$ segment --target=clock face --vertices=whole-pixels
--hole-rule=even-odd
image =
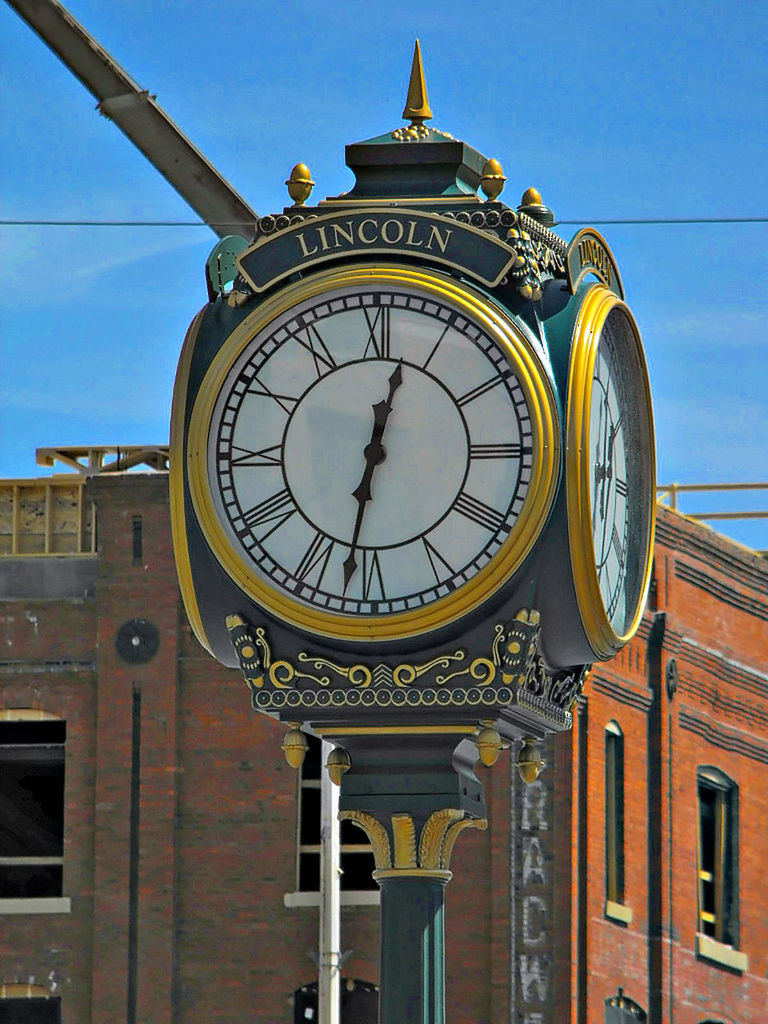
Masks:
[[[261,315],[233,346],[236,353],[212,389],[205,441],[204,487],[217,524],[215,549],[258,585],[260,599],[274,594],[280,615],[303,608],[321,612],[321,631],[333,623],[403,617],[409,633],[420,611],[440,605],[478,578],[486,578],[502,555],[503,568],[478,596],[501,585],[532,543],[534,502],[542,522],[542,492],[551,491],[554,442],[545,454],[538,395],[528,379],[532,356],[522,334],[499,333],[498,313],[452,285],[404,271],[359,276],[336,271],[274,318]],[[509,551],[522,526],[524,550]]]
[[[582,466],[581,494],[589,530],[593,557],[592,590],[600,607],[603,629],[596,631],[608,645],[605,651],[599,639],[590,638],[604,657],[628,639],[640,616],[649,575],[653,527],[653,506],[655,491],[654,442],[649,389],[638,329],[627,307],[605,289],[595,287],[593,296],[584,301],[587,316],[579,319],[588,329],[587,355],[581,359],[575,345],[572,363],[583,368],[583,404],[580,414],[583,418],[581,444]],[[580,605],[589,603],[588,591],[576,568],[577,593],[581,582]],[[572,554],[580,542],[572,535]]]

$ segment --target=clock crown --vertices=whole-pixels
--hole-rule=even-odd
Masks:
[[[410,124],[346,147],[346,163],[356,176],[356,184],[350,192],[331,201],[363,200],[382,201],[400,200],[479,201],[477,192],[488,161],[481,153],[446,132],[427,126],[424,122],[432,119],[423,67],[420,44],[418,38],[415,43],[406,101],[402,116]]]

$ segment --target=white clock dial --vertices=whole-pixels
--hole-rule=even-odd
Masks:
[[[501,548],[516,523],[530,486],[533,457],[532,423],[526,397],[504,351],[481,327],[451,305],[399,287],[342,290],[303,302],[256,334],[232,366],[215,404],[209,436],[208,471],[217,510],[229,538],[256,572],[298,601],[347,615],[381,615],[417,608],[449,594],[484,568]]]
[[[626,595],[624,585],[626,573],[628,510],[626,440],[614,352],[614,333],[610,328],[603,332],[597,351],[592,390],[590,431],[592,471],[590,479],[593,537],[596,565],[600,590],[609,620],[623,622],[626,616]]]

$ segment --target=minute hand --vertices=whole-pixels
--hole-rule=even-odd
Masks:
[[[357,567],[355,553],[361,529],[366,506],[371,499],[371,483],[375,467],[385,460],[386,452],[381,442],[388,418],[391,412],[394,393],[402,382],[402,369],[399,362],[389,379],[389,390],[387,398],[373,405],[374,423],[370,441],[364,450],[366,463],[360,482],[351,495],[356,499],[358,506],[351,544],[350,554],[343,564],[345,591]]]

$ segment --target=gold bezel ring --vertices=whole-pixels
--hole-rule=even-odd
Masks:
[[[560,462],[558,415],[554,395],[541,363],[521,330],[498,308],[475,291],[438,274],[397,265],[368,264],[325,271],[287,287],[264,302],[233,331],[214,358],[200,386],[189,424],[187,463],[190,490],[197,517],[208,544],[222,567],[251,600],[294,627],[336,640],[377,642],[416,636],[444,626],[468,614],[494,594],[523,562],[543,527],[553,502]],[[381,284],[416,290],[457,307],[491,336],[507,355],[525,395],[532,422],[533,462],[530,485],[514,529],[491,561],[461,588],[421,608],[377,616],[353,616],[333,613],[298,602],[257,575],[231,543],[217,517],[207,473],[208,438],[214,406],[231,367],[249,342],[276,318],[300,302],[338,288],[363,288]]]

